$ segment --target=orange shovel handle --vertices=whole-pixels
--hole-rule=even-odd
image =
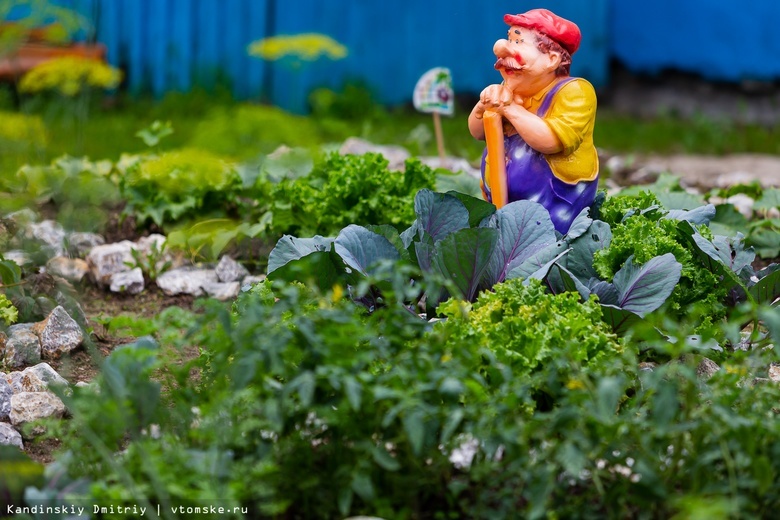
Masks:
[[[493,204],[499,209],[508,203],[508,197],[504,141],[503,123],[502,116],[495,112],[491,111],[485,111],[483,117],[483,121],[487,151],[487,180]]]

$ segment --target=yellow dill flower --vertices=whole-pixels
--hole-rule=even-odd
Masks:
[[[331,299],[334,304],[337,303],[342,299],[344,295],[344,291],[343,287],[339,284],[334,284],[332,290],[332,295]]]
[[[573,391],[576,390],[583,390],[586,388],[585,387],[584,383],[580,380],[576,379],[570,379],[566,384],[566,388]]]
[[[248,48],[249,55],[272,61],[288,56],[296,57],[306,61],[314,61],[324,56],[333,60],[337,60],[345,58],[348,52],[346,47],[327,35],[316,33],[304,33],[295,35],[282,35],[265,38],[251,43]]]
[[[117,88],[122,78],[122,72],[118,69],[97,60],[82,57],[67,56],[46,61],[35,67],[23,76],[19,84],[20,92],[35,93],[49,90],[57,91],[66,96],[72,97],[78,94],[84,86],[107,89]]]

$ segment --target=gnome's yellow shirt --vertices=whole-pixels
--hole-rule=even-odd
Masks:
[[[560,153],[545,155],[554,175],[565,182],[573,183],[595,179],[599,170],[598,155],[593,140],[593,133],[595,121],[597,102],[595,90],[587,80],[580,78],[575,78],[562,87],[554,96],[546,114],[541,116],[561,142],[563,149]],[[533,97],[524,99],[523,107],[536,114],[548,92],[558,83],[553,82]],[[512,127],[512,133],[516,133]]]

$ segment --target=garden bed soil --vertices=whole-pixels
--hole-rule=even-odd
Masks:
[[[82,347],[59,359],[47,362],[72,385],[81,382],[91,382],[99,373],[100,361],[111,353],[116,347],[133,342],[137,338],[130,336],[114,334],[100,321],[100,317],[114,317],[125,314],[146,318],[152,318],[167,308],[173,306],[191,310],[195,297],[187,295],[167,296],[152,283],[141,294],[133,295],[112,293],[90,285],[84,286],[80,292],[80,301],[92,331],[91,338]],[[54,460],[56,452],[62,444],[57,438],[39,438],[25,442],[25,453],[37,462],[46,464]],[[180,354],[188,360],[198,354],[195,348]]]

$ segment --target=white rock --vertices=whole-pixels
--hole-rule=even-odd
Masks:
[[[17,368],[39,362],[41,359],[41,345],[39,337],[33,332],[33,324],[17,324],[9,327],[6,334],[0,333],[0,350],[2,353],[2,358],[7,367]]]
[[[42,357],[46,359],[57,359],[63,354],[67,353],[78,347],[83,342],[83,333],[77,322],[70,317],[65,309],[61,306],[56,306],[46,319],[41,322],[35,324],[33,329],[40,339],[42,351]]]
[[[165,246],[166,237],[160,234],[152,234],[148,236],[139,238],[135,243],[138,251],[146,255],[150,254],[154,248],[156,251],[161,252]]]
[[[471,165],[467,159],[455,157],[445,157],[443,162],[439,156],[425,156],[418,158],[422,163],[434,169],[439,168],[443,168],[451,171],[455,173],[462,172],[476,179],[481,179],[481,170]]]
[[[238,281],[249,275],[249,271],[242,265],[227,255],[223,255],[215,269],[217,277],[220,282],[231,282]]]
[[[46,270],[51,274],[62,277],[71,282],[81,282],[84,277],[89,273],[89,266],[85,260],[78,258],[70,258],[63,256],[58,256],[49,260],[46,265]]]
[[[772,363],[768,369],[768,373],[769,379],[775,382],[780,382],[780,364],[776,363]]]
[[[87,318],[81,305],[81,304],[72,297],[68,296],[61,291],[57,291],[54,296],[56,303],[64,307],[73,319],[83,327],[87,327]]]
[[[15,371],[6,375],[5,378],[11,387],[14,394],[25,392],[43,392],[47,390],[46,384],[40,379],[36,373],[32,372],[19,371]]]
[[[27,224],[38,221],[38,215],[31,208],[25,208],[8,214],[3,218],[9,219],[15,222],[19,228],[24,228]]]
[[[604,163],[604,169],[610,172],[610,176],[624,175],[627,168],[627,165],[630,161],[626,157],[618,155],[614,155],[608,159]]]
[[[219,282],[213,283],[206,283],[203,285],[203,289],[208,296],[224,301],[237,297],[240,291],[241,286],[238,281],[223,283]]]
[[[66,412],[66,408],[63,402],[54,394],[47,392],[21,392],[23,393],[14,394],[11,399],[11,410],[9,416],[11,424],[18,429],[29,423],[40,419],[49,418],[62,418]],[[32,436],[43,432],[39,430],[33,430]]]
[[[65,253],[64,246],[64,240],[67,234],[60,224],[52,220],[45,220],[39,223],[30,223],[26,233],[28,237],[38,240],[53,250],[55,256],[62,255]]]
[[[124,292],[131,294],[138,294],[144,290],[144,278],[143,273],[140,267],[137,267],[129,271],[119,272],[111,275],[109,288],[111,292],[115,292],[119,293]]]
[[[251,275],[247,276],[242,279],[241,284],[242,289],[248,286],[264,281],[266,277],[265,273],[260,275]]]
[[[46,389],[57,386],[61,387],[65,387],[69,386],[69,383],[47,363],[43,362],[31,367],[26,368],[21,374],[34,374],[45,385]]]
[[[14,393],[13,389],[7,379],[7,375],[0,373],[0,421],[7,421],[11,408],[10,401],[11,397]]]
[[[754,213],[753,209],[755,202],[752,198],[745,194],[739,193],[726,199],[726,202],[732,204],[738,212],[742,214],[747,219],[751,219]]]
[[[158,273],[164,269],[175,268],[188,264],[182,253],[174,254],[165,247],[167,237],[160,234],[153,234],[146,237],[139,238],[135,243],[135,247],[138,252],[148,260],[149,256],[155,254],[157,259],[155,266]],[[157,252],[153,253],[153,249]],[[168,266],[164,265],[168,262]]]
[[[4,422],[0,422],[0,445],[4,445],[15,446],[20,449],[24,449],[22,438],[21,434],[12,427],[11,425]]]
[[[716,187],[723,188],[728,188],[732,186],[741,184],[746,185],[750,184],[758,179],[755,173],[747,171],[733,171],[720,175],[716,180]]]
[[[3,253],[3,257],[7,260],[13,261],[21,267],[31,262],[30,258],[25,252],[17,250],[12,250]]]
[[[410,156],[409,151],[402,147],[396,146],[378,145],[356,137],[349,137],[342,145],[339,152],[344,155],[349,154],[362,155],[369,152],[383,154],[388,161],[388,167],[390,171],[395,171],[403,169],[405,162]]]
[[[187,294],[196,296],[200,296],[204,294],[204,285],[219,282],[214,269],[200,269],[192,267],[182,267],[184,268],[173,269],[162,274],[157,277],[156,282],[158,286],[166,295]]]
[[[84,232],[72,232],[67,237],[67,241],[69,245],[69,250],[75,254],[82,258],[90,252],[94,247],[105,244],[105,239],[99,234]]]
[[[697,367],[696,370],[697,377],[706,381],[711,378],[714,374],[720,370],[720,367],[713,361],[707,358],[703,358]]]
[[[109,285],[112,274],[132,270],[126,263],[134,264],[134,259],[132,255],[132,251],[136,245],[133,242],[127,240],[116,243],[93,247],[87,256],[87,260],[93,280],[100,285]]]

